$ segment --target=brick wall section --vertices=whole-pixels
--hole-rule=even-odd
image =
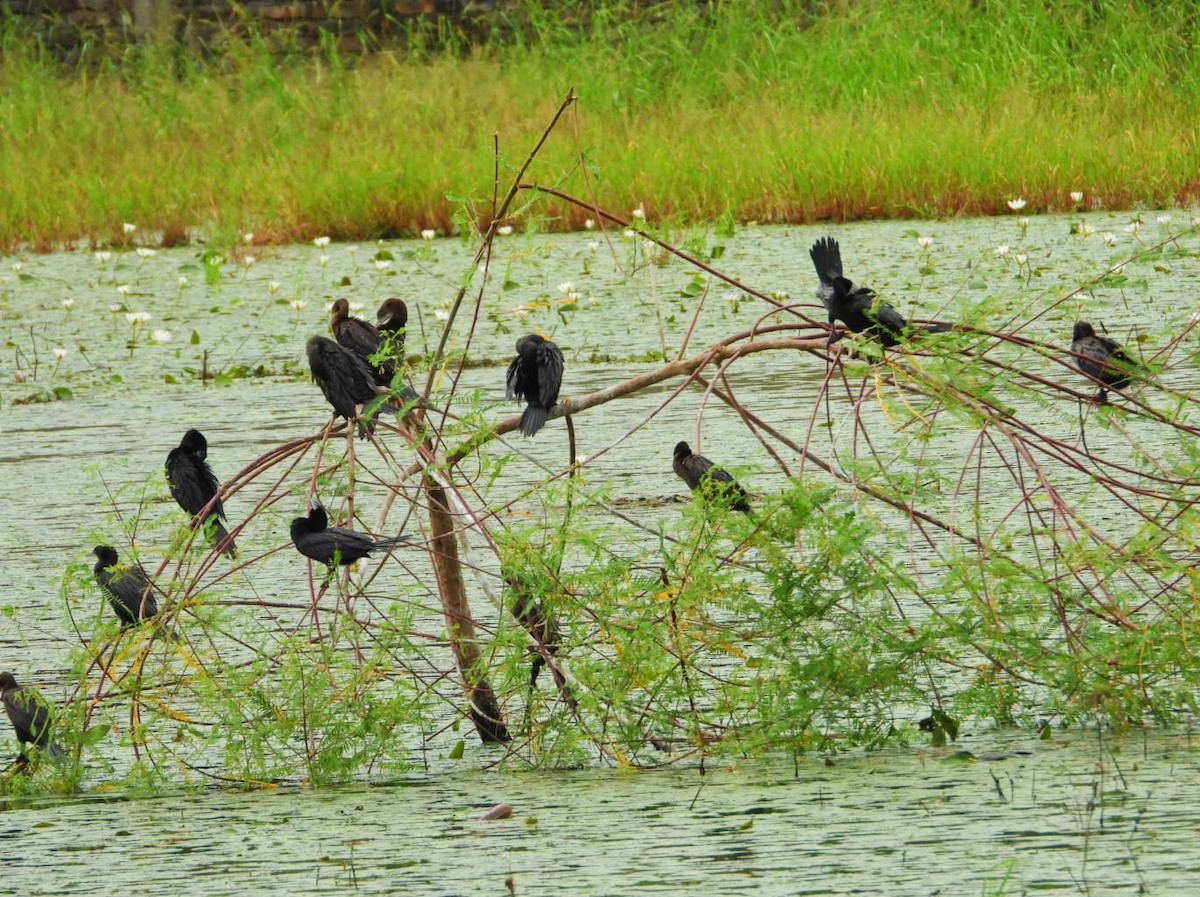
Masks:
[[[176,38],[191,49],[217,49],[232,36],[242,36],[253,30],[279,43],[280,49],[303,49],[317,46],[323,31],[341,50],[350,51],[403,42],[406,27],[418,19],[450,18],[455,26],[470,31],[480,29],[487,18],[506,5],[505,0],[245,0],[231,3],[224,0],[0,0],[0,16],[21,34],[38,35],[48,48],[65,61],[77,61],[84,46],[112,51],[154,36]]]

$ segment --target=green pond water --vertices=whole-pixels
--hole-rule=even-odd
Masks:
[[[130,750],[113,737],[93,748],[83,799],[20,799],[0,819],[4,869],[0,894],[319,893],[507,894],[575,894],[809,894],[1192,893],[1199,882],[1196,749],[1187,733],[1134,732],[1114,741],[1077,728],[1048,740],[971,726],[946,750],[898,747],[834,759],[723,758],[654,771],[621,771],[602,758],[573,770],[495,771],[503,752],[467,739],[461,760],[446,759],[462,733],[441,728],[404,747],[429,769],[365,768],[360,786],[233,793],[210,789],[127,800],[107,787],[129,767]],[[160,563],[170,529],[183,522],[162,480],[162,461],[187,427],[203,430],[217,475],[225,480],[271,447],[318,432],[329,409],[308,376],[303,342],[325,328],[327,303],[347,295],[366,318],[390,294],[410,300],[409,350],[432,346],[473,249],[451,240],[375,245],[236,247],[206,276],[202,245],[158,251],[10,256],[0,262],[0,463],[5,509],[0,665],[60,701],[70,690],[65,658],[109,612],[89,578],[92,544],[135,545],[148,570]],[[724,248],[713,264],[758,290],[786,292],[811,318],[822,319],[806,247],[826,232],[840,239],[849,277],[878,288],[906,315],[959,318],[967,308],[1006,297],[999,328],[1065,347],[1074,319],[1094,320],[1127,345],[1185,328],[1195,311],[1200,279],[1191,259],[1134,261],[1120,278],[1060,303],[1062,293],[1176,231],[1185,250],[1200,252],[1186,212],[1140,214],[1089,214],[1090,236],[1070,232],[1081,216],[743,229],[731,237],[701,236],[698,246]],[[562,396],[583,395],[652,368],[651,352],[675,357],[690,328],[688,354],[737,331],[775,322],[766,304],[674,261],[662,265],[638,238],[593,234],[499,238],[459,391],[477,391],[493,421],[516,412],[504,398],[504,371],[516,337],[537,327],[556,340],[567,358]],[[732,469],[756,495],[769,494],[786,476],[732,412],[695,386],[673,399],[674,381],[576,417],[587,482],[641,526],[622,528],[631,552],[651,551],[655,525],[676,515],[686,489],[671,473],[671,449],[680,438]],[[287,522],[303,509],[308,466],[279,488],[257,479],[226,502],[235,525],[270,497],[238,539],[249,564],[232,579],[240,593],[269,605],[253,631],[216,634],[224,661],[237,661],[237,637],[283,640],[310,625],[310,579],[288,542]],[[848,463],[860,449],[862,426],[890,427],[888,410],[845,389],[821,394],[826,368],[808,354],[775,352],[739,360],[728,381],[743,405],[792,437],[815,428],[814,447]],[[410,551],[382,572],[355,612],[377,623],[397,589],[418,605],[431,650],[413,664],[440,697],[447,724],[461,711],[448,663],[428,558]],[[493,508],[522,493],[511,514],[525,520],[539,512],[540,481],[568,463],[560,420],[530,442],[511,435],[488,451],[516,455],[498,480],[473,483],[472,500]],[[1026,420],[1078,441],[1082,405],[1060,401],[1022,410]],[[1195,339],[1175,352],[1160,377],[1163,388],[1186,394],[1195,382]],[[365,443],[361,519],[374,520],[383,498],[369,478],[389,468]],[[500,618],[484,575],[467,583],[478,618],[496,626]],[[913,570],[928,571],[936,553],[913,537],[902,549]],[[1064,469],[1057,484],[1066,495],[1089,496],[1087,472]],[[1040,354],[1025,361],[1048,377],[1090,386]],[[450,349],[467,347],[473,310],[457,317]],[[1092,451],[1121,451],[1122,441],[1100,431],[1087,436]],[[1095,524],[1118,532],[1129,523],[1116,511],[1097,510]],[[420,532],[399,501],[386,526]],[[957,466],[969,432],[938,447]],[[515,806],[511,820],[480,820],[499,801]],[[220,759],[200,753],[186,758],[201,770],[219,771]],[[1163,438],[1152,426],[1132,422],[1133,440]],[[960,494],[930,504],[965,516]],[[912,725],[922,708],[895,708],[897,722]],[[1012,507],[1000,496],[984,513],[1002,519]],[[2,725],[3,756],[16,753],[16,741]],[[82,571],[60,591],[63,572],[72,563]],[[228,585],[219,562],[205,576]]]

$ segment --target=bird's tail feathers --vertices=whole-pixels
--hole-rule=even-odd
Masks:
[[[527,437],[532,437],[546,424],[549,413],[547,409],[532,404],[527,406],[522,415],[520,425],[520,432]]]
[[[219,518],[214,517],[212,520],[212,532],[213,542],[218,549],[229,558],[233,559],[237,557],[237,547],[235,541]]]
[[[953,323],[947,322],[933,322],[922,325],[921,330],[927,333],[936,333],[949,332],[954,329]]]

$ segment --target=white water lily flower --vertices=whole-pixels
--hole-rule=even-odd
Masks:
[[[356,244],[351,244],[346,247],[346,251],[352,255],[358,252],[360,247]]]
[[[597,241],[589,241],[587,247],[590,252],[596,252],[600,246],[600,243]]]
[[[1007,257],[1010,253],[1010,246],[1007,244],[1000,244],[994,248],[994,254],[999,257]]]
[[[1093,235],[1095,232],[1095,228],[1085,221],[1081,221],[1079,227],[1079,232],[1082,236],[1087,237]]]
[[[324,248],[330,244],[330,237],[326,236],[319,236],[313,239],[313,244],[318,248]]]
[[[137,247],[135,250],[138,256],[144,259],[152,257],[157,254],[155,249],[147,247]]]
[[[1164,225],[1169,224],[1172,220],[1172,216],[1168,214],[1164,214],[1156,217],[1157,224]]]
[[[125,315],[127,321],[132,324],[146,323],[151,320],[152,317],[150,313],[142,311],[130,312]]]
[[[627,229],[622,232],[623,237],[631,239],[636,236],[636,232],[631,229]]]
[[[376,269],[382,272],[391,266],[391,260],[385,259],[374,259],[373,263]]]
[[[281,286],[280,282],[276,281],[270,281],[267,285],[268,292],[273,295],[273,294],[277,293]]]
[[[152,332],[152,337],[155,342],[162,343],[172,342],[173,338],[173,334],[170,330],[162,329],[157,329]]]
[[[646,216],[645,215],[644,204],[640,204],[637,208],[632,210],[630,214],[632,218],[637,219],[644,220]]]
[[[179,287],[186,287],[189,283],[189,278],[185,275],[180,275],[177,282]]]
[[[435,229],[423,229],[420,233],[420,235],[423,240],[430,241],[434,239],[437,235]]]
[[[1113,246],[1117,241],[1116,236],[1110,232],[1106,232],[1102,235],[1102,239],[1106,246]]]
[[[123,229],[124,233],[128,235],[133,233],[138,229],[136,224],[125,222],[127,223],[123,223]]]
[[[444,309],[435,309],[434,314],[435,318],[440,321],[445,321],[449,320],[449,311]]]
[[[787,302],[790,298],[790,294],[785,290],[776,290],[771,293],[772,298],[779,302]]]
[[[1082,202],[1085,194],[1081,191],[1073,191],[1070,193],[1070,197],[1073,202],[1078,203]]]
[[[98,262],[102,265],[106,264],[111,258],[111,252],[103,250],[94,253],[94,256]]]
[[[252,232],[248,232],[243,235],[243,240],[246,244],[250,244],[253,242],[255,234]]]
[[[12,263],[11,267],[14,272],[20,272],[23,267],[23,263],[19,261]]]
[[[303,310],[308,305],[307,301],[301,299],[291,300],[289,304],[292,309],[298,312]]]
[[[502,225],[497,228],[497,232],[499,235],[506,236],[512,234],[514,228],[510,225]]]
[[[131,287],[125,283],[121,285],[117,286],[116,290],[122,297],[127,297],[131,291]]]
[[[118,313],[122,311],[124,307],[121,303],[112,303],[107,307],[111,313]]]
[[[327,266],[330,261],[330,256],[326,255],[321,255],[319,258],[319,264],[323,267]]]
[[[585,229],[589,230],[594,229],[595,225],[595,221],[590,218],[585,220],[584,225]]]
[[[65,298],[60,302],[65,309],[69,310],[73,308],[74,302],[74,298]]]
[[[246,268],[250,268],[257,260],[256,256],[250,255],[246,255],[243,259],[243,263]]]
[[[1018,224],[1022,229],[1027,229],[1030,223],[1030,219],[1027,217],[1023,217],[1018,220]]]
[[[924,250],[928,250],[934,242],[932,237],[924,236],[919,236],[916,241],[919,247]]]
[[[1015,255],[1015,260],[1019,266],[1024,266],[1028,260],[1028,256],[1024,253],[1019,253]]]
[[[57,346],[53,351],[55,358],[60,361],[66,357],[69,354],[67,349],[61,346]]]
[[[1128,233],[1137,235],[1141,228],[1141,222],[1136,220],[1127,225],[1125,229]]]
[[[363,302],[350,302],[348,305],[350,312],[358,312],[363,310],[364,306]]]
[[[1008,208],[1013,211],[1020,211],[1027,205],[1026,200],[1018,197],[1007,201]]]
[[[564,294],[569,294],[574,291],[575,285],[573,282],[568,281],[560,283],[557,287],[558,291]]]

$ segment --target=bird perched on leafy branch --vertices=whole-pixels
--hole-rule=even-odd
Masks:
[[[816,293],[826,308],[831,329],[828,342],[832,344],[836,338],[833,324],[840,320],[849,330],[871,336],[887,347],[897,346],[903,338],[908,325],[904,317],[891,306],[879,300],[874,291],[866,287],[857,287],[848,279],[844,277],[839,245],[831,236],[817,239],[809,250],[819,281]],[[947,323],[933,323],[919,327],[922,332],[944,332],[953,328]]]
[[[564,358],[556,344],[535,333],[520,338],[516,344],[516,354],[507,371],[507,398],[523,399],[528,403],[521,417],[520,432],[527,437],[533,437],[545,424],[549,414],[557,402],[564,369]]]
[[[11,672],[0,672],[0,699],[22,747],[22,758],[26,758],[24,752],[25,745],[32,744],[42,749],[51,757],[63,756],[64,751],[51,738],[51,716],[48,704],[36,689],[18,684]]]
[[[401,359],[405,357],[405,341],[408,318],[408,310],[407,305],[402,299],[395,297],[389,297],[378,307],[376,326],[381,338],[390,349],[393,357]]]
[[[157,614],[158,608],[153,585],[142,567],[136,564],[120,565],[117,551],[110,546],[98,545],[92,550],[97,559],[93,569],[96,580],[107,597],[112,608],[124,627],[134,625]]]
[[[1083,373],[1100,384],[1095,400],[1102,404],[1106,402],[1109,388],[1121,390],[1129,386],[1138,367],[1137,362],[1129,356],[1121,345],[1108,337],[1097,335],[1089,322],[1079,321],[1074,324],[1071,348],[1076,363]]]
[[[310,502],[308,515],[294,518],[290,526],[290,535],[296,549],[303,555],[328,566],[332,572],[336,565],[349,565],[360,559],[367,557],[373,551],[393,548],[412,539],[407,535],[375,540],[369,535],[340,526],[329,526],[327,513],[321,504],[314,499]]]
[[[362,357],[330,339],[313,335],[305,344],[312,379],[319,387],[336,414],[348,421],[359,419],[359,408],[370,403],[381,395],[377,386],[374,373]],[[369,425],[359,421],[360,432],[364,435],[373,431],[373,422]],[[387,410],[396,411],[392,406],[384,404],[379,406],[380,411]]]
[[[225,513],[222,500],[218,496],[220,484],[206,460],[207,452],[207,440],[197,429],[189,429],[182,438],[180,444],[169,452],[165,465],[166,474],[171,493],[182,509],[195,518],[207,507],[208,513],[204,522],[205,529],[210,531],[214,544],[230,558],[236,557],[236,544],[224,525]]]
[[[383,342],[379,328],[367,321],[349,314],[349,302],[342,297],[334,302],[331,309],[330,328],[338,344],[354,353],[366,363],[372,372],[376,385],[390,387],[396,371],[395,361],[390,358],[377,358]]]
[[[682,440],[675,447],[674,452],[673,469],[678,476],[685,481],[691,490],[698,493],[707,500],[715,500],[735,510],[745,513],[751,512],[745,491],[726,470],[715,466],[713,462],[704,456],[693,453],[688,443]]]

